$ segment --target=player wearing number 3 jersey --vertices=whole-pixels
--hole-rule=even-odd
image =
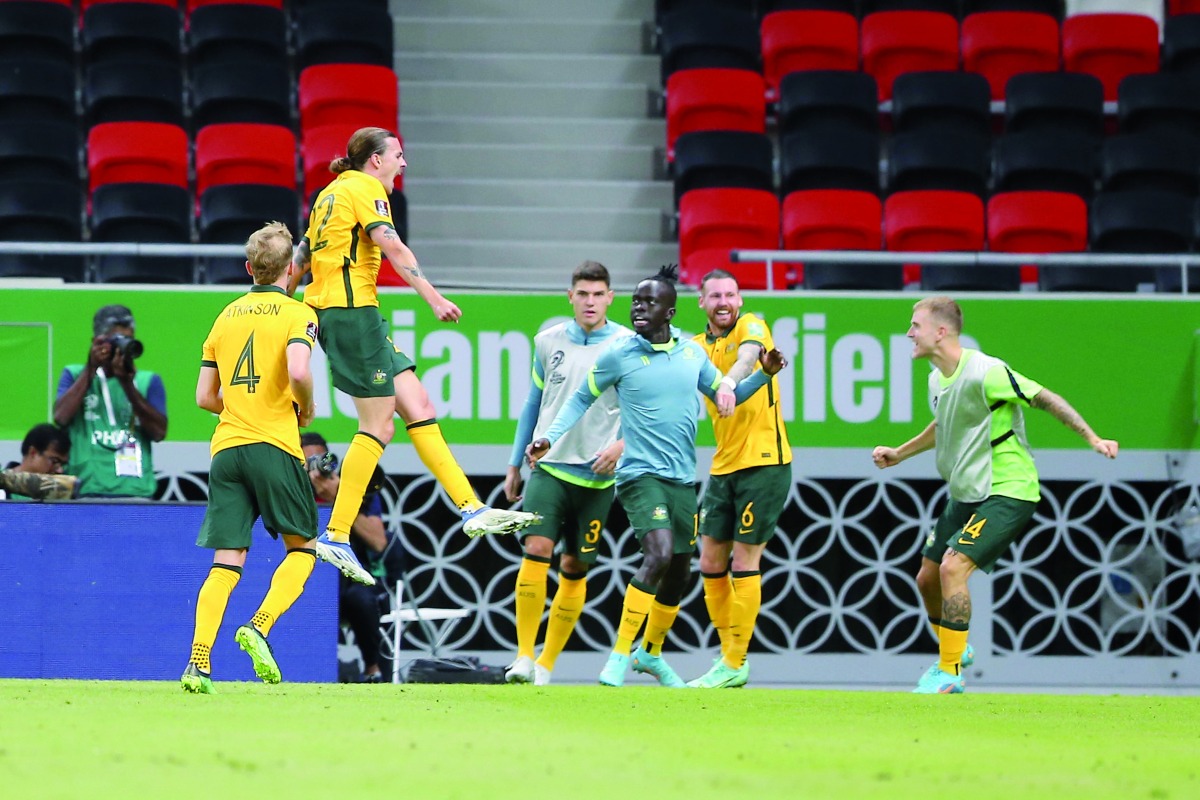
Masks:
[[[1093,450],[1109,458],[1117,457],[1118,442],[1100,438],[1065,399],[1018,373],[1001,360],[961,346],[962,310],[950,297],[932,297],[916,302],[907,335],[914,343],[912,356],[933,362],[928,385],[935,418],[920,434],[897,448],[877,446],[871,455],[878,468],[891,467],[918,453],[935,448],[938,472],[948,483],[949,500],[934,529],[926,539],[917,581],[932,629],[939,641],[939,661],[929,668],[914,691],[918,693],[963,693],[962,668],[974,661],[967,645],[971,608],[967,579],[977,567],[989,573],[1009,545],[1026,529],[1040,495],[1038,476],[1026,439],[1022,408],[1030,407],[1045,410],[1085,439]]]

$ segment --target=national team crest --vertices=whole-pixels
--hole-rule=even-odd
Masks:
[[[652,521],[664,521],[668,519],[668,514],[667,509],[663,506],[659,505],[654,507],[652,514]]]
[[[935,541],[935,530],[931,530],[927,536],[925,540],[925,547],[927,548],[932,547]]]
[[[378,199],[375,202],[375,209],[380,216],[391,217],[387,201]]]
[[[387,379],[387,375],[385,371],[381,370],[376,370],[372,378],[372,383],[375,385],[382,385],[386,383]]]

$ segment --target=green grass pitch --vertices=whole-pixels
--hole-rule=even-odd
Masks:
[[[786,690],[671,691],[646,687],[378,686],[218,683],[218,696],[188,696],[174,682],[0,681],[0,794],[6,798],[264,798],[338,798],[608,800],[831,798],[906,798],[970,800],[1200,798],[1200,697],[1069,696],[985,694],[921,697],[905,693]]]

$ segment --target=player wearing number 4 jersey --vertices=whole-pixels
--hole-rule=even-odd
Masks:
[[[1013,370],[1003,361],[960,345],[963,316],[959,305],[949,297],[933,297],[916,302],[907,335],[913,342],[912,357],[929,359],[933,365],[928,384],[935,418],[920,434],[897,448],[877,446],[872,454],[875,465],[884,469],[926,450],[935,449],[938,472],[948,483],[949,503],[926,540],[916,581],[939,646],[939,659],[919,681],[915,693],[963,693],[962,667],[971,661],[967,640],[971,611],[968,578],[977,567],[989,573],[1011,542],[1025,530],[1040,496],[1038,476],[1026,439],[1022,408],[1029,407],[1045,410],[1085,439],[1094,451],[1111,459],[1118,454],[1118,442],[1100,438],[1063,398]]]
[[[281,537],[288,552],[274,573],[268,594],[249,622],[236,630],[235,639],[251,657],[257,675],[267,683],[279,683],[281,675],[266,638],[275,622],[299,597],[315,563],[313,541],[317,535],[316,508],[300,445],[298,425],[309,425],[314,414],[310,356],[317,334],[316,314],[305,305],[286,296],[285,287],[292,272],[292,234],[281,223],[271,223],[251,236],[246,245],[248,271],[254,276],[255,287],[222,310],[205,341],[196,393],[197,405],[220,416],[212,440],[208,506],[196,544],[214,550],[213,564],[197,598],[192,653],[180,684],[192,693],[212,693],[211,652],[230,595],[240,578],[250,544],[252,525],[260,515],[269,534]]]
[[[317,556],[333,564],[349,578],[373,586],[375,578],[362,567],[349,545],[349,531],[359,512],[370,478],[395,431],[393,414],[400,414],[415,450],[461,513],[464,532],[473,537],[490,533],[510,533],[530,525],[537,517],[529,513],[492,509],[482,504],[448,447],[437,424],[435,410],[415,371],[415,363],[395,347],[388,336],[388,326],[380,315],[376,283],[383,255],[443,322],[458,322],[462,312],[425,278],[412,251],[401,240],[393,227],[387,192],[407,165],[397,134],[380,128],[361,128],[350,137],[346,154],[331,161],[329,168],[337,177],[319,192],[311,208],[308,230],[295,252],[296,273],[288,289],[293,294],[302,275],[311,270],[313,279],[305,294],[305,302],[316,310],[320,324],[320,343],[327,356],[335,387],[352,397],[360,424],[342,462],[341,483],[327,530],[317,541]]]
[[[736,688],[746,684],[749,673],[747,651],[761,603],[760,558],[777,525],[792,484],[792,457],[780,409],[778,380],[773,377],[764,389],[733,410],[733,386],[756,370],[761,354],[775,348],[767,323],[755,315],[739,313],[743,302],[736,279],[725,270],[714,270],[702,278],[699,303],[708,318],[706,332],[693,338],[726,376],[715,396],[706,403],[713,426],[717,447],[700,514],[701,555],[700,564],[706,605],[720,640],[721,654],[710,670],[688,684],[697,688]]]

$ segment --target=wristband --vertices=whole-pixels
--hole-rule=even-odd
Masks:
[[[737,382],[728,376],[724,376],[720,382],[720,385],[725,387],[732,392],[736,390]]]

